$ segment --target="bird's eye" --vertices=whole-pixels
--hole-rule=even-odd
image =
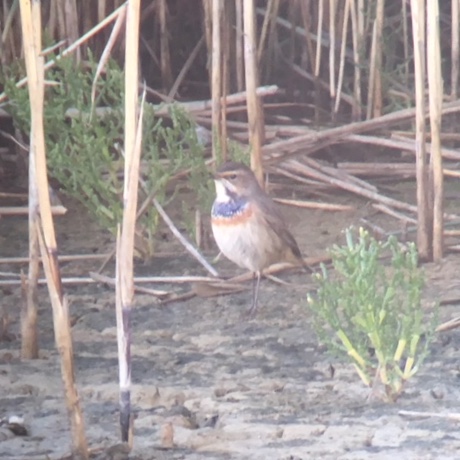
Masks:
[[[238,177],[237,176],[236,174],[230,174],[228,177],[228,179],[233,180],[234,180]]]

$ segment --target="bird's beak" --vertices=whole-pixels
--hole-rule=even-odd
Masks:
[[[226,183],[225,179],[221,178],[220,178],[216,175],[214,175],[214,180],[216,192],[216,199],[221,202],[228,202],[230,198],[229,197],[229,193],[226,186],[225,181]]]
[[[210,175],[212,179],[216,181],[217,180],[221,180],[222,178],[222,176],[218,173],[214,172],[210,172]]]

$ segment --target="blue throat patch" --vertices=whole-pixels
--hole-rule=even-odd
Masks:
[[[241,213],[246,209],[249,204],[248,200],[245,198],[234,198],[227,202],[219,202],[215,201],[212,208],[212,217],[225,218],[230,218],[237,215]]]

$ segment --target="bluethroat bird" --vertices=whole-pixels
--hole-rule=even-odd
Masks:
[[[227,162],[220,166],[214,175],[216,191],[216,197],[212,209],[212,228],[215,240],[221,252],[234,263],[253,272],[253,302],[248,314],[253,317],[257,310],[260,280],[262,271],[269,266],[277,262],[284,261],[289,262],[306,267],[296,241],[288,229],[284,219],[277,206],[260,186],[252,171],[242,163]]]

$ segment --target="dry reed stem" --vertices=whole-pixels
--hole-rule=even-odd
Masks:
[[[415,84],[416,100],[415,126],[416,134],[415,142],[417,179],[417,214],[418,220],[417,241],[417,245],[420,257],[424,260],[430,260],[432,255],[431,232],[430,228],[431,214],[429,199],[429,189],[430,185],[427,174],[427,166],[425,142],[425,134],[426,132],[425,121],[426,114],[425,105],[425,9],[424,0],[411,0],[411,7],[414,53]]]
[[[174,99],[177,92],[187,73],[190,69],[199,53],[204,43],[205,39],[205,35],[202,36],[193,49],[175,80],[168,94],[168,98]]]
[[[0,207],[0,216],[6,216],[25,215],[29,214],[29,207],[21,206],[10,206],[6,207]],[[51,213],[54,215],[65,215],[67,212],[67,208],[58,204],[57,206],[51,206]]]
[[[451,177],[460,178],[460,171],[454,171],[446,169],[443,169],[443,172],[446,177]]]
[[[460,317],[456,317],[452,319],[445,322],[436,327],[436,332],[443,332],[455,329],[459,327],[460,327]],[[456,301],[452,303],[458,303],[460,299],[453,299]]]
[[[235,54],[236,76],[236,85],[237,91],[242,92],[244,89],[244,42],[243,19],[243,0],[235,0],[235,18],[236,22],[235,41]]]
[[[20,1],[22,27],[27,73],[33,80],[29,85],[29,92],[31,116],[30,148],[29,157],[29,207],[27,211],[29,218],[29,268],[27,282],[23,283],[24,294],[21,310],[21,356],[25,359],[38,359],[38,330],[37,321],[38,313],[37,282],[39,274],[39,245],[37,227],[39,220],[39,207],[37,157],[41,148],[44,152],[43,116],[44,90],[43,59],[39,57],[41,49],[41,31],[40,10],[37,11],[37,5],[31,6],[30,1]]]
[[[107,5],[106,4],[106,0],[99,0],[97,6],[97,14],[98,22],[102,21],[104,19],[106,12]]]
[[[157,0],[158,21],[160,24],[160,42],[161,72],[163,90],[166,94],[171,87],[173,82],[171,64],[170,48],[169,43],[168,20],[168,9],[166,0]]]
[[[245,78],[247,100],[249,142],[251,146],[251,166],[260,185],[263,187],[263,179],[262,148],[264,132],[263,119],[263,115],[257,93],[258,82],[259,78],[257,64],[256,28],[255,17],[254,0],[245,0],[243,4],[244,46]]]
[[[416,113],[416,109],[405,109],[378,117],[373,119],[328,129],[321,131],[312,131],[267,145],[263,146],[263,153],[270,158],[264,162],[280,161],[281,157],[286,158],[286,154],[299,155],[315,151],[319,148],[334,144],[345,139],[346,136],[365,132],[386,127],[412,119]],[[452,113],[456,113],[460,111],[460,101],[445,103],[442,108],[443,115]],[[428,113],[423,112],[423,119],[428,116]]]
[[[274,202],[275,201],[279,203],[297,207],[305,208],[310,209],[319,209],[325,211],[352,211],[356,209],[356,206],[345,205],[330,203],[324,203],[300,200],[286,199],[278,198],[274,198]]]
[[[396,129],[392,131],[392,137],[407,139],[412,139],[413,137],[413,131],[397,130]],[[442,132],[441,135],[441,139],[444,141],[453,141],[457,142],[460,141],[460,133],[448,132]],[[430,133],[427,133],[426,138],[430,140]],[[459,156],[460,158],[460,154],[458,154]]]
[[[271,166],[268,170],[275,172],[280,175],[292,179],[300,184],[296,186],[302,191],[306,190],[301,184],[307,185],[311,191],[315,188],[323,189],[330,187],[321,182],[316,180],[308,179],[297,174],[287,171],[282,168],[278,168]],[[284,189],[287,187],[283,184],[280,185],[276,184],[271,184],[272,188],[276,187]]]
[[[373,237],[380,240],[387,239],[388,237],[388,232],[381,227],[374,223],[364,218],[360,218],[359,220],[360,224],[361,225],[366,229],[370,231]]]
[[[451,100],[457,99],[458,95],[459,68],[460,66],[459,62],[460,56],[460,25],[459,21],[460,9],[460,0],[451,0],[451,41],[452,45],[451,54]]]
[[[228,141],[227,108],[226,97],[229,91],[230,79],[229,69],[230,53],[230,36],[231,34],[229,21],[222,21],[221,37],[222,43],[221,70],[222,74],[221,81],[222,86],[221,93],[222,96],[221,101],[221,127],[220,148],[221,158],[225,160],[228,158]],[[229,4],[223,1],[223,18],[227,17]]]
[[[397,413],[402,416],[421,418],[431,418],[442,419],[451,421],[460,422],[460,413],[447,413],[445,414],[437,412],[425,412],[413,411],[401,410]]]
[[[58,255],[58,260],[61,262],[78,261],[82,260],[84,261],[106,259],[109,255],[111,257],[115,256],[113,252],[106,254],[84,254],[62,255]],[[30,262],[28,257],[5,257],[0,259],[0,264],[21,264]],[[177,256],[177,250],[173,252],[160,252],[155,253],[155,258],[169,258]]]
[[[138,75],[139,63],[138,58],[140,11],[140,0],[128,0],[126,17],[125,74],[125,89],[124,168],[123,215],[120,233],[120,226],[117,237],[116,280],[116,309],[120,399],[120,426],[122,442],[132,446],[133,438],[130,394],[131,380],[131,311],[134,295],[133,266],[136,215],[138,193],[139,167],[141,150],[143,103],[139,112],[138,105]]]
[[[99,77],[103,71],[110,57],[113,48],[118,38],[123,25],[126,18],[126,8],[121,11],[117,18],[110,34],[110,36],[105,46],[97,67],[93,80],[91,94],[91,107],[93,113],[95,101],[96,95],[96,87],[97,81]]]
[[[384,0],[377,0],[376,15],[373,25],[372,39],[370,59],[369,67],[370,67],[369,75],[368,96],[366,118],[369,119],[375,116],[381,116],[381,84],[380,80],[381,76],[381,41],[383,26],[384,14],[383,16]]]
[[[269,26],[272,20],[276,19],[276,14],[273,14],[273,9],[276,4],[276,0],[269,0],[266,8],[263,20],[261,31],[259,37],[259,41],[257,51],[257,62],[260,68],[262,61],[263,53],[265,49],[265,46],[268,33]]]
[[[336,86],[335,82],[336,72],[335,68],[336,42],[336,0],[329,0],[329,35],[330,39],[329,50],[329,92],[331,101],[334,101],[336,92]]]
[[[307,157],[303,157],[303,164],[311,168],[311,179],[307,180],[305,179],[301,180],[298,176],[292,178],[297,178],[298,181],[306,184],[306,185],[310,184],[310,189],[316,188],[321,189],[325,189],[329,187],[335,188],[334,181],[325,183],[323,179],[315,178],[317,174],[320,174],[323,178],[328,177],[332,179],[337,179],[366,190],[373,193],[378,193],[378,188],[366,181],[350,174],[346,171],[342,169],[334,168],[330,166],[325,166],[318,162]],[[283,163],[280,168],[277,169],[280,174],[288,176],[283,168]]]
[[[287,20],[290,26],[286,32],[289,34],[289,38],[283,39],[283,54],[285,54],[285,58],[289,63],[291,67],[295,60],[296,50],[296,37],[295,24],[296,24],[299,11],[299,1],[292,1],[288,3],[286,14]],[[293,94],[295,90],[293,86],[293,82],[288,79],[286,83],[286,92]],[[269,75],[274,73],[272,69],[267,68],[267,74]],[[277,46],[278,48],[280,43],[278,40]],[[266,65],[270,65],[270,60]]]
[[[147,277],[135,277],[134,280],[137,283],[162,283],[179,284],[193,282],[216,282],[217,279],[214,277],[196,276],[149,276]],[[107,277],[94,272],[90,272],[89,274],[92,278],[77,278],[88,282],[100,281],[109,282]]]
[[[191,113],[195,116],[201,113],[206,113],[210,110],[212,110],[212,100],[204,100],[200,101],[180,102],[174,102],[171,103]],[[231,105],[238,104],[246,101],[247,93],[245,90],[244,92],[231,94],[226,97],[225,100],[226,105]],[[275,85],[257,87],[256,93],[260,97],[274,95],[280,92],[280,88]],[[172,104],[163,104],[153,105],[156,116],[169,116],[169,110]],[[96,115],[102,117],[112,112],[114,110],[110,107],[98,107],[94,110]],[[75,108],[70,108],[66,110],[65,117],[73,118],[81,115],[81,112]]]
[[[78,25],[78,21],[75,19],[79,17],[78,16],[76,2],[76,0],[65,0],[59,3],[61,7],[65,25],[65,32],[61,34],[64,37],[71,43],[76,42],[79,37]],[[76,48],[73,55],[75,64],[79,64],[81,60],[81,52],[80,48]]]
[[[353,142],[376,145],[385,148],[394,149],[416,153],[416,147],[414,139],[401,136],[393,135],[389,138],[378,137],[367,135],[351,135],[346,137],[346,140]],[[457,150],[446,148],[442,148],[442,154],[444,158],[455,161],[460,161],[460,154]],[[425,148],[427,153],[432,153],[431,143],[425,143]]]
[[[36,157],[31,161],[35,163],[39,205],[43,235],[37,220],[35,229],[38,238],[52,306],[55,338],[60,357],[61,367],[61,373],[64,384],[66,403],[70,421],[72,441],[72,452],[75,459],[88,459],[88,452],[83,420],[76,388],[74,374],[72,343],[67,303],[63,296],[54,227],[52,216],[46,164],[44,126],[43,110],[44,98],[44,59],[41,53],[41,19],[40,2],[31,2],[27,0],[20,0],[22,33],[28,79],[32,121],[30,154]]]
[[[277,31],[277,22],[279,18],[279,14],[280,4],[281,0],[275,0],[272,11],[272,20],[270,23],[270,30],[268,34],[268,42],[266,48],[266,54],[267,58],[265,62],[266,78],[271,80],[269,72],[273,69],[275,69],[280,62],[275,59],[278,57],[274,49],[280,46],[278,42],[279,39]],[[257,14],[259,14],[259,9],[257,9]],[[291,23],[291,28],[293,28]]]
[[[212,145],[213,159],[217,160],[218,147],[222,139],[222,108],[221,104],[222,90],[222,45],[221,40],[222,36],[221,29],[222,15],[223,5],[221,0],[212,0],[212,77],[211,81],[212,103],[212,122],[213,130],[212,134],[213,140]]]
[[[376,163],[354,162],[343,162],[335,164],[339,170],[343,170],[350,174],[369,177],[378,176],[382,177],[384,176],[390,180],[392,175],[396,181],[401,176],[406,177],[412,177],[416,175],[415,165],[411,163],[382,163],[380,162]],[[444,176],[457,178],[460,177],[460,171],[456,171],[445,168],[443,170]],[[377,164],[379,168],[375,168]]]
[[[203,18],[206,46],[207,52],[207,56],[212,56],[212,0],[202,0]],[[212,65],[207,64],[208,76],[208,82],[212,82]]]
[[[409,20],[407,12],[407,8],[408,2],[405,0],[401,0],[402,12],[403,37],[404,74],[404,85],[408,88],[410,84],[410,59],[409,40],[410,38],[408,30],[408,26]]]
[[[150,289],[134,285],[134,291],[148,294],[157,297],[161,298],[169,296],[171,294],[167,291]],[[116,287],[116,279],[94,272],[90,272],[91,281],[103,283],[112,286]],[[134,277],[134,283],[137,281]]]
[[[155,198],[152,200],[155,207],[162,218],[168,226],[172,232],[185,248],[206,270],[214,276],[218,277],[220,275],[218,273],[206,260],[192,244],[188,242],[186,238],[181,234],[158,201]]]
[[[335,92],[336,97],[335,101],[334,110],[335,114],[338,114],[339,106],[341,98],[338,96],[341,92],[343,81],[345,62],[346,38],[347,37],[348,23],[350,12],[350,2],[353,0],[346,0],[344,13],[344,17],[342,31],[341,45],[339,65],[339,74],[338,79],[337,88]]]
[[[361,85],[361,56],[360,49],[362,49],[363,39],[363,32],[360,28],[360,21],[358,20],[359,10],[357,12],[356,0],[351,0],[351,22],[352,32],[353,54],[354,74],[353,85],[354,103],[352,107],[352,117],[355,122],[361,119],[361,108],[362,104]]]
[[[290,159],[283,162],[282,165],[292,171],[294,171],[300,174],[320,180],[356,194],[398,209],[402,209],[413,213],[417,212],[417,207],[385,196],[363,187],[337,178],[331,177],[320,171],[316,170],[309,166],[301,163],[298,161]]]
[[[56,261],[53,252],[46,245],[44,236],[41,232],[41,230],[37,225],[37,230],[39,233],[39,240],[44,269],[52,306],[55,337],[56,345],[60,355],[61,373],[64,385],[65,397],[67,409],[70,420],[73,447],[72,445],[73,458],[81,460],[88,460],[88,450],[84,427],[84,422],[75,380],[74,359],[69,310],[68,305],[67,298],[62,295],[62,282],[59,272],[56,268]]]
[[[401,220],[406,223],[408,223],[417,224],[417,220],[400,212],[398,212],[385,205],[381,204],[375,204],[375,202],[372,206],[376,209],[397,219]]]
[[[331,177],[334,177],[346,182],[356,185],[372,192],[376,193],[378,192],[378,188],[368,182],[356,177],[349,174],[345,171],[340,170],[329,166],[325,166],[320,163],[317,160],[307,157],[303,159],[303,163]]]
[[[4,2],[3,7],[4,22],[3,23],[3,30],[1,31],[0,42],[3,46],[0,46],[0,61],[4,66],[8,60],[6,56],[6,52],[10,47],[5,46],[11,30],[13,25],[13,21],[20,3],[16,1],[14,1],[8,11],[8,6],[6,2]],[[14,49],[12,47],[13,51],[12,55],[15,56]]]
[[[104,254],[76,254],[74,255],[59,255],[57,259],[61,262],[66,261],[75,261],[84,260],[82,261],[91,260],[97,260],[105,258],[108,255]],[[29,262],[29,257],[5,257],[0,259],[0,264],[21,264]],[[41,260],[41,258],[38,259]]]
[[[147,283],[164,283],[177,284],[193,282],[215,282],[217,278],[200,276],[167,276],[165,277],[134,277],[133,281],[138,284]],[[115,285],[115,279],[100,274],[95,272],[89,272],[90,277],[66,277],[62,278],[61,283],[63,285],[69,284],[70,285],[93,284],[93,283],[102,282]],[[18,276],[18,279],[0,280],[0,286],[17,286],[21,285],[21,280]],[[46,278],[38,278],[38,285],[43,285],[47,283]]]
[[[238,293],[248,289],[248,286],[242,285],[243,284],[230,283],[226,281],[219,281],[221,282],[207,283],[194,283],[191,290],[195,295],[199,297],[206,298],[214,297],[222,295]]]
[[[38,315],[38,280],[40,269],[39,261],[40,249],[37,230],[40,221],[39,210],[39,200],[37,184],[35,152],[31,149],[29,155],[29,166],[28,189],[29,194],[28,205],[29,259],[29,265],[27,281],[23,287],[25,290],[21,312],[21,357],[24,359],[36,359],[39,357],[38,336],[38,327],[37,323]],[[31,140],[34,135],[31,131]],[[0,208],[0,216],[3,215]]]
[[[443,219],[444,215],[443,192],[443,170],[441,144],[441,140],[440,136],[442,115],[441,114],[443,94],[443,84],[441,70],[439,8],[438,0],[427,0],[427,61],[429,92],[429,101],[430,121],[432,145],[432,153],[430,159],[430,169],[432,173],[433,183],[433,240],[432,244],[433,250],[433,261],[440,262],[443,256],[443,239],[444,223]]]
[[[306,32],[311,29],[310,4],[310,0],[300,1],[300,5],[302,17],[305,42],[305,44],[309,61],[310,69],[314,69],[315,63],[315,55],[314,46],[312,42],[312,38],[311,34]],[[272,22],[275,24],[275,21]],[[316,78],[314,79],[311,80],[316,80]]]
[[[320,74],[320,70],[322,50],[322,33],[323,27],[324,5],[325,0],[319,0],[318,9],[317,31],[316,44],[315,60],[314,75],[315,79],[318,79]]]
[[[307,72],[299,66],[289,61],[281,55],[280,57],[295,73],[308,80],[313,82],[318,93],[321,88],[327,90],[329,87],[328,83],[325,82]],[[337,94],[337,98],[347,103],[353,107],[355,104],[353,97],[343,92]],[[320,111],[321,107],[317,105],[315,107],[315,111]],[[315,93],[315,98],[320,95]]]

